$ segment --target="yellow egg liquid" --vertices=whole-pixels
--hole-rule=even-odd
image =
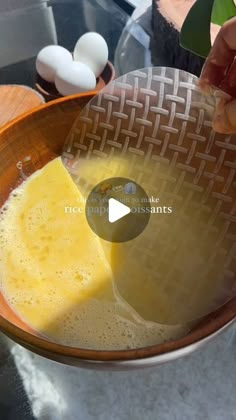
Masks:
[[[0,221],[0,288],[5,298],[17,315],[39,334],[55,342],[75,347],[110,350],[145,347],[176,338],[185,333],[186,327],[179,325],[174,326],[162,325],[152,319],[145,319],[145,310],[141,315],[118,292],[114,274],[119,266],[119,248],[98,238],[88,225],[85,214],[83,196],[62,164],[61,159],[57,158],[32,175],[18,188],[13,191],[1,212]],[[79,215],[64,212],[66,207],[79,205],[83,210]],[[98,183],[102,174],[97,167],[97,176],[93,171],[93,175]],[[147,289],[147,298],[151,290]],[[131,288],[135,286],[131,281]]]

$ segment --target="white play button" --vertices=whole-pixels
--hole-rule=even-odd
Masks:
[[[130,214],[131,210],[130,208],[119,201],[115,199],[111,198],[109,200],[108,215],[108,219],[110,223],[113,223],[119,220],[129,214]]]
[[[129,241],[135,238],[143,232],[149,221],[151,213],[150,201],[149,198],[141,186],[129,178],[113,177],[102,181],[94,187],[88,196],[86,202],[86,216],[88,224],[94,233],[104,240],[114,243],[120,243]]]

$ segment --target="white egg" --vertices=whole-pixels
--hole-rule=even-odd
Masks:
[[[54,83],[55,79],[55,75],[58,67],[63,63],[69,63],[73,60],[72,55],[68,50],[60,46],[56,45],[49,45],[51,46],[44,47],[39,53],[36,60],[36,69],[38,74],[45,80],[49,82]]]
[[[87,91],[94,90],[96,86],[96,80],[95,76],[91,70],[88,66],[82,63],[76,62],[72,62],[70,63],[66,63],[61,65],[58,69],[56,73],[55,82],[56,87],[59,93],[64,96],[70,95]]]
[[[81,62],[89,66],[91,70],[92,70],[96,77],[100,76],[104,69],[107,63],[108,59],[108,47],[106,42],[103,37],[99,34],[94,32],[89,32],[85,34],[78,40],[74,50],[73,56],[75,61]]]

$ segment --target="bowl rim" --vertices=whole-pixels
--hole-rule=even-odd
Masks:
[[[42,337],[37,336],[18,327],[0,315],[0,330],[12,339],[22,345],[36,352],[57,357],[64,359],[68,358],[77,361],[82,360],[100,362],[118,362],[132,361],[156,357],[165,357],[172,360],[180,355],[189,353],[202,344],[219,333],[236,320],[236,297],[229,301],[218,310],[203,318],[198,327],[194,329],[181,338],[169,342],[136,349],[120,350],[96,350],[71,347],[59,344],[49,341]],[[46,112],[48,108],[52,108],[62,104],[80,100],[81,98],[92,97],[98,92],[94,91],[86,93],[72,95],[54,100],[48,103],[40,105],[29,111],[17,117],[0,128],[0,143],[1,141],[1,136],[16,125],[20,123],[24,123],[28,118],[38,113],[42,113]],[[204,320],[204,325],[201,325]]]

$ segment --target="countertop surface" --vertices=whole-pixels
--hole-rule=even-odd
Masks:
[[[31,411],[36,419],[43,420],[106,420],[217,420],[236,420],[236,326],[234,325],[199,350],[189,356],[168,364],[140,370],[119,372],[87,370],[60,365],[33,354],[14,343],[9,352],[10,360],[14,361],[23,384],[15,388],[15,395],[17,415],[5,417],[0,415],[0,420],[11,419],[20,420],[33,419]],[[9,378],[9,368],[0,368],[0,400],[5,401],[5,409],[7,411],[5,394],[9,395],[8,385],[12,396],[12,374]],[[18,400],[22,403],[17,404]]]
[[[125,0],[35,0],[12,0],[12,10],[9,10],[9,0],[0,0],[0,84],[20,84],[35,87],[36,76],[35,65],[35,60],[38,53],[45,45],[58,44],[66,48],[72,52],[78,39],[86,32],[91,31],[99,32],[105,38],[108,45],[109,53],[109,60],[113,63],[116,48],[122,32],[129,18],[125,5]]]

